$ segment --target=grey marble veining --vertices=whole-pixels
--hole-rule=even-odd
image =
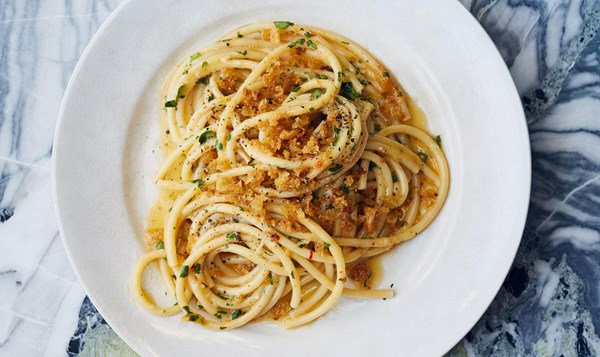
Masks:
[[[600,213],[600,0],[460,0],[489,33],[509,67],[526,111],[532,148],[533,181],[529,216],[521,245],[510,273],[487,312],[461,342],[449,352],[449,356],[598,356],[600,349]],[[0,294],[0,356],[77,355],[134,354],[114,333],[90,303],[69,266],[58,232],[52,201],[50,165],[53,133],[62,96],[75,65],[91,37],[110,13],[121,1],[0,0]]]

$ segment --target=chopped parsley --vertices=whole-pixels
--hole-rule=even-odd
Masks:
[[[295,92],[299,91],[301,87],[299,86],[294,86],[291,90],[291,92]]]
[[[291,278],[294,279],[295,279],[295,276],[293,270],[291,273]]]
[[[293,22],[285,21],[275,21],[274,24],[276,28],[281,29],[286,29],[289,27],[294,25],[294,23]]]
[[[189,267],[188,265],[184,265],[181,270],[179,276],[182,278],[184,278],[188,276],[189,271]]]
[[[229,134],[226,138],[227,141],[230,141],[231,139],[231,134]]]
[[[306,43],[306,45],[316,50],[317,48],[317,44],[312,41],[313,40],[308,40]]]
[[[326,75],[319,75],[319,78],[322,79],[328,79],[330,78]]]
[[[374,127],[375,132],[379,132],[381,129],[381,125],[377,123],[376,124],[375,122]]]
[[[270,285],[273,285],[273,280],[272,271],[271,273],[270,271],[268,276]]]
[[[177,100],[172,100],[165,102],[165,108],[173,108],[177,106]]]
[[[310,97],[313,99],[317,99],[322,95],[322,91],[319,89],[315,89],[312,93]]]
[[[232,316],[232,320],[234,320],[241,316],[242,314],[242,310],[240,309],[238,309],[233,312],[231,318]]]
[[[350,189],[347,186],[343,185],[341,187],[340,185],[340,189],[344,194],[348,194],[350,193]]]
[[[434,140],[438,145],[439,146],[441,147],[442,145],[442,140],[440,135],[438,135],[434,137]]]
[[[208,62],[204,61],[201,66],[203,68],[207,66],[208,66]]]
[[[195,274],[200,274],[201,269],[201,265],[200,263],[196,263],[194,266],[194,270]]]
[[[340,91],[340,95],[350,100],[354,100],[360,97],[360,95],[354,88],[351,82],[344,82],[341,84]]]
[[[193,180],[190,182],[196,184],[198,188],[202,188],[204,184],[204,181],[201,179],[195,179],[197,180]]]
[[[398,182],[398,176],[394,173],[391,174],[392,180],[394,183]]]
[[[228,327],[224,326],[220,326],[219,328],[220,330],[224,330]]]
[[[421,148],[417,154],[422,161],[425,162],[426,162],[429,157],[429,155],[423,150]]]
[[[240,38],[244,37],[238,30],[237,35],[237,37]]]
[[[336,145],[339,140],[339,137],[341,129],[339,127],[335,127],[333,128],[334,136],[334,140],[333,145]]]
[[[197,315],[192,315],[189,317],[189,321],[195,322],[194,321],[198,320],[199,316]]]
[[[183,85],[181,85],[178,89],[177,93],[176,98],[183,98],[186,96],[183,93],[185,86]]]
[[[202,144],[206,143],[208,140],[213,138],[216,137],[216,133],[214,131],[210,130],[206,131],[199,136],[199,143]]]
[[[226,236],[227,239],[236,239],[236,234],[229,232],[231,233],[227,233]]]
[[[217,141],[215,145],[216,149],[219,150],[223,150],[223,144]]]
[[[204,84],[204,85],[208,84],[209,79],[210,75],[207,76],[203,77],[202,77],[197,80],[196,84]]]
[[[308,38],[310,38],[314,36],[313,34],[307,31],[307,32],[304,33],[304,36]]]
[[[323,241],[323,245],[324,249],[328,249],[330,247],[330,243],[324,242]]]
[[[341,41],[342,44],[344,44],[348,45],[350,43],[346,41]]]
[[[248,52],[249,51],[246,50],[242,51],[235,51],[238,53],[244,55],[242,56],[246,56]]]
[[[389,72],[385,71],[386,72],[382,72],[382,76],[388,78],[390,76]]]
[[[338,164],[337,164],[333,166],[328,169],[329,172],[334,173],[339,171],[342,167],[342,165]]]
[[[155,248],[158,249],[164,249],[164,243],[165,242],[161,241],[155,245]]]
[[[189,307],[187,306],[183,306],[183,308],[182,306],[183,310],[185,310],[187,314],[190,314],[191,312]]]
[[[198,52],[194,54],[190,57],[191,62],[192,61],[200,57],[202,55],[200,54],[202,53]]]

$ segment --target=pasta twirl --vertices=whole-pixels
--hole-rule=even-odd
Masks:
[[[392,298],[392,289],[368,289],[370,273],[366,261],[417,235],[428,226],[441,209],[449,188],[449,172],[439,136],[434,138],[412,119],[405,93],[390,73],[362,47],[336,33],[284,21],[249,25],[236,30],[182,61],[170,71],[161,88],[160,105],[164,159],[156,179],[160,197],[149,213],[145,237],[150,251],[139,259],[132,276],[132,288],[136,302],[152,313],[166,316],[183,313],[183,319],[220,330],[236,328],[261,317],[279,321],[286,327],[302,326],[325,314],[342,295],[361,298]],[[167,294],[174,298],[174,305],[161,307],[142,286],[142,275],[152,261],[158,264]]]

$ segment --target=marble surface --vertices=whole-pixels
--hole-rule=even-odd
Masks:
[[[461,0],[462,4],[475,16],[492,38],[510,69],[522,99],[528,122],[532,147],[533,175],[530,210],[521,246],[509,275],[486,313],[468,334],[449,352],[448,356],[596,356],[600,351],[600,338],[596,329],[600,326],[600,128],[600,1],[571,0]],[[86,297],[70,266],[59,235],[52,201],[51,182],[52,139],[62,96],[77,61],[92,36],[122,0],[0,0],[0,297],[0,356],[55,356],[136,355],[133,351],[113,332]]]

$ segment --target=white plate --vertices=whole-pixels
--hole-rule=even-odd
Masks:
[[[142,355],[188,355],[197,354],[292,355],[329,354],[431,356],[445,353],[473,326],[495,296],[514,258],[524,225],[530,191],[530,150],[524,115],[508,70],[490,39],[468,12],[456,1],[389,1],[385,3],[311,0],[271,0],[263,2],[131,0],[119,7],[93,39],[78,64],[64,98],[54,146],[54,189],[62,236],[75,270],[96,307],[120,336]],[[419,237],[399,247],[384,258],[384,287],[393,283],[397,297],[387,300],[340,300],[332,312],[308,326],[290,331],[273,324],[253,324],[234,331],[214,332],[175,319],[151,316],[132,303],[127,284],[136,259],[144,250],[142,243],[143,217],[148,206],[152,169],[157,158],[151,154],[158,126],[156,98],[162,78],[174,64],[231,29],[251,22],[285,20],[331,29],[362,44],[390,68],[427,116],[431,131],[442,136],[451,171],[451,191],[439,218]]]

